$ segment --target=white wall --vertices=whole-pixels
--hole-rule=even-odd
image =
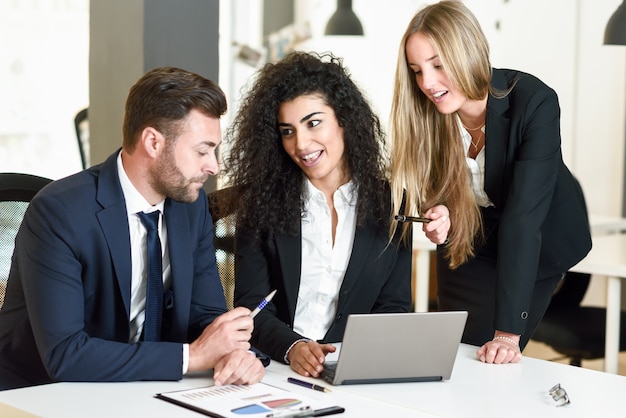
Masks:
[[[87,57],[89,41],[89,0],[43,1],[28,0],[18,1],[0,0],[0,172],[24,172],[55,179],[74,173],[82,168],[74,123],[75,114],[88,105],[88,68]]]
[[[336,2],[327,0],[295,0],[296,21],[309,21],[311,26],[312,39],[302,44],[299,49],[321,52],[330,51],[343,58],[354,79],[370,99],[382,122],[386,125],[390,111],[394,72],[400,40],[411,16],[423,5],[430,2],[411,0],[378,1],[374,0],[353,0],[353,9],[364,27],[364,36],[325,36],[324,31],[327,22],[336,9]]]

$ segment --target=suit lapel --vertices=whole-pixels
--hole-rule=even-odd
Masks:
[[[276,237],[277,248],[279,253],[280,265],[283,275],[289,311],[292,321],[295,315],[295,309],[297,302],[302,263],[301,256],[302,252],[301,235],[296,236],[291,236],[285,235]],[[341,287],[340,294],[344,294],[345,291],[349,292],[357,280],[362,276],[361,272],[366,264],[369,257],[379,256],[371,254],[373,244],[375,241],[375,233],[374,228],[366,228],[357,226],[350,260]],[[338,312],[341,312],[348,299],[347,297],[339,297]]]
[[[284,284],[289,312],[291,321],[294,319],[300,280],[301,276],[302,250],[301,233],[296,236],[288,235],[280,235],[276,236],[276,244],[279,257],[280,267],[283,273]]]
[[[487,106],[487,116],[486,131],[487,145],[485,148],[485,171],[484,188],[491,201],[495,204],[496,208],[501,208],[503,199],[501,187],[503,178],[509,141],[510,123],[510,119],[505,116],[509,108],[509,100],[508,96],[500,99],[495,98],[491,95],[489,95]],[[502,90],[506,89],[507,85],[507,81],[503,74],[494,69],[492,82],[495,87]]]
[[[357,225],[354,240],[353,246],[346,272],[341,287],[338,302],[337,312],[342,312],[351,294],[350,290],[354,287],[355,282],[362,276],[362,271],[367,262],[370,257],[377,257],[379,254],[372,254],[373,246],[375,239],[375,228],[371,227],[369,228],[361,227]],[[340,295],[347,295],[347,297],[343,297]]]
[[[102,165],[98,179],[97,200],[104,208],[96,215],[108,246],[126,313],[129,315],[130,309],[131,277],[131,258],[129,234],[126,206],[117,171],[117,162],[118,150],[105,161]]]

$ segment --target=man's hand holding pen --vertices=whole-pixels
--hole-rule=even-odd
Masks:
[[[265,373],[265,368],[257,358],[249,353],[250,345],[249,341],[253,330],[253,320],[250,316],[251,311],[244,307],[237,307],[221,315],[205,328],[198,338],[189,344],[189,353],[188,372],[210,369],[214,368],[214,379],[216,385],[227,384],[250,384],[259,382]]]

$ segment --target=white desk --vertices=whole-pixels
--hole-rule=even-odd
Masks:
[[[608,234],[626,232],[626,218],[612,216],[600,215],[596,215],[590,214],[590,224],[592,236],[596,236]]]
[[[593,246],[589,254],[579,263],[571,269],[573,271],[587,273],[606,278],[607,282],[606,295],[606,334],[604,368],[605,372],[618,373],[618,364],[620,329],[621,291],[621,279],[626,278],[626,234],[613,234],[593,237]]]
[[[213,381],[210,375],[187,377],[179,382],[135,382],[113,383],[59,383],[6,391],[0,391],[0,418],[28,418],[36,416],[48,418],[94,418],[131,417],[142,418],[201,417],[201,414],[156,398],[157,393],[212,385]],[[275,362],[262,380],[266,383],[302,394],[319,402],[316,408],[337,405],[346,408],[346,413],[335,416],[340,417],[433,417],[430,415],[375,400],[365,400],[360,396],[333,390],[329,393],[319,392],[288,383],[282,373],[272,372]],[[27,411],[29,415],[17,415],[21,411]],[[17,407],[20,411],[10,410]]]
[[[494,365],[480,363],[475,356],[476,347],[461,344],[451,380],[441,382],[335,386],[330,393],[322,393],[287,383],[286,376],[294,375],[288,366],[273,362],[268,369],[264,382],[298,392],[320,401],[320,405],[341,405],[347,410],[337,418],[366,417],[454,417],[469,418],[504,417],[508,418],[549,417],[586,418],[600,414],[604,417],[624,417],[623,395],[626,391],[626,377],[525,357],[520,364]],[[0,392],[0,417],[10,416],[6,405],[46,417],[109,417],[113,416],[144,417],[199,417],[199,414],[154,398],[154,394],[159,392],[212,385],[210,376],[187,377],[180,382],[86,383],[62,383]],[[559,382],[570,396],[571,404],[563,407],[557,407],[546,391]],[[301,378],[321,384],[320,380]]]

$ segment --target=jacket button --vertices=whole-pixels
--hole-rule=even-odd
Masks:
[[[528,312],[524,311],[521,314],[521,318],[525,320],[525,318],[526,320],[528,316]]]

